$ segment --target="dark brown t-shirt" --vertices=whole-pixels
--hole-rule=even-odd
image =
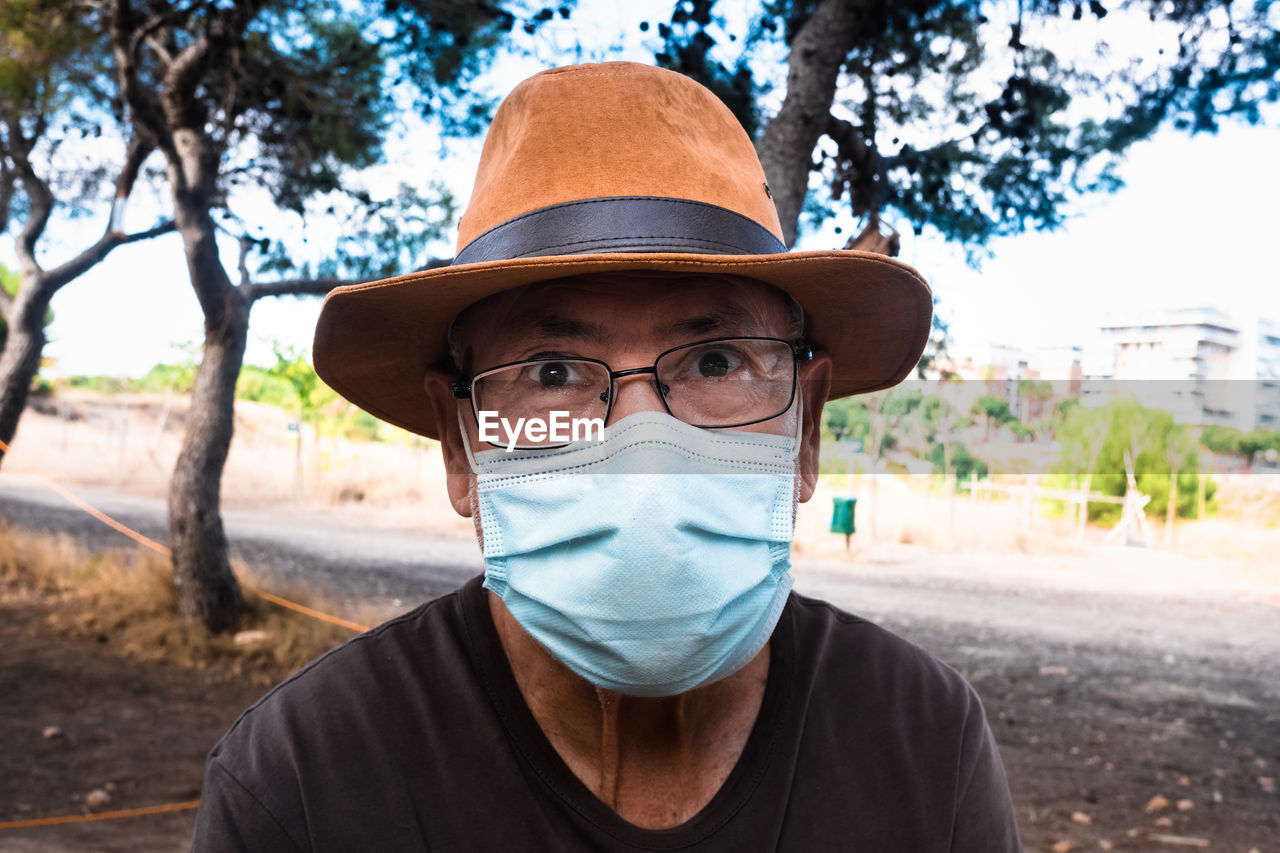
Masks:
[[[624,821],[579,782],[543,735],[521,697],[499,642],[479,580],[347,642],[296,673],[244,713],[210,754],[194,840],[194,851],[870,851],[963,851],[995,853],[1020,850],[1005,774],[978,698],[959,674],[903,639],[819,601],[792,594],[771,641],[771,665],[761,711],[738,763],[720,791],[698,815],[674,829],[646,830]]]

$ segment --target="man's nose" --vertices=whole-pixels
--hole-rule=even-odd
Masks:
[[[608,423],[612,424],[634,413],[652,411],[665,412],[666,408],[657,390],[657,377],[652,373],[638,373],[615,378],[613,382],[614,401],[609,414]]]

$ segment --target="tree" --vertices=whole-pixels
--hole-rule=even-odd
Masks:
[[[110,114],[101,84],[102,46],[90,26],[64,4],[26,0],[0,5],[0,232],[17,225],[15,248],[18,261],[17,285],[0,288],[0,326],[4,327],[0,355],[0,441],[11,444],[40,364],[52,296],[123,245],[154,237],[173,229],[169,222],[129,235],[120,230],[121,213],[141,169],[153,147]],[[120,167],[115,182],[115,207],[99,239],[51,269],[41,262],[40,245],[62,196],[74,199],[69,206],[71,215],[109,206],[95,194],[109,166],[103,161],[53,175],[39,166],[60,146],[87,137],[102,137],[104,125],[116,124],[123,134],[116,160]]]
[[[1187,518],[1197,515],[1197,486],[1196,449],[1184,427],[1175,423],[1170,413],[1146,408],[1133,400],[1115,400],[1096,410],[1079,406],[1070,408],[1058,437],[1062,451],[1052,467],[1053,473],[1075,478],[1083,471],[1086,491],[1091,485],[1106,495],[1123,496],[1127,487],[1124,460],[1126,451],[1132,456],[1138,490],[1151,497],[1145,512],[1155,515],[1167,514],[1171,504],[1176,515]],[[1114,516],[1118,511],[1117,506],[1094,504],[1087,515],[1094,519]],[[1211,498],[1217,486],[1207,476],[1205,480],[1206,499]]]
[[[930,333],[926,341],[925,348],[917,365],[917,377],[921,379],[930,378],[930,371],[936,372],[938,380],[946,380],[956,375],[945,366],[939,367],[939,362],[945,363],[949,355],[948,348],[950,342],[949,335],[949,323],[941,318],[938,309],[940,299],[935,293],[932,298],[933,308]]]
[[[992,395],[982,395],[971,405],[970,414],[984,418],[986,440],[990,440],[993,433],[993,426],[997,430],[1002,426],[1016,420],[1013,415],[1007,400],[1003,397]]]
[[[1198,475],[1198,447],[1193,435],[1187,427],[1170,422],[1162,437],[1165,451],[1165,461],[1169,467],[1168,496],[1166,503],[1165,537],[1167,547],[1173,547],[1173,525],[1175,513],[1178,508],[1178,480],[1180,471],[1185,467],[1191,467]]]
[[[457,133],[477,128],[489,105],[469,84],[521,19],[500,6],[480,0],[395,0],[355,3],[260,0],[216,4],[119,0],[91,0],[107,22],[120,96],[136,123],[164,157],[177,230],[182,237],[190,280],[205,317],[203,356],[195,380],[186,432],[170,486],[169,508],[175,582],[181,614],[215,633],[233,628],[243,609],[243,598],[229,564],[219,508],[221,476],[232,437],[234,389],[243,358],[251,309],[256,299],[271,296],[326,293],[336,285],[406,270],[405,260],[450,225],[452,199],[442,198],[429,222],[407,230],[398,212],[427,205],[411,187],[381,200],[351,178],[351,172],[377,163],[400,79],[423,110]],[[276,207],[305,217],[313,203],[349,217],[339,243],[321,263],[295,262],[279,242],[252,235],[232,207],[238,189],[257,202],[265,194]],[[230,224],[239,243],[238,283],[222,260],[215,214]],[[255,273],[294,271],[294,277],[255,282],[250,266],[262,258]],[[548,17],[541,10],[523,25],[530,28]]]
[[[303,353],[291,348],[282,346],[277,342],[272,345],[276,363],[268,370],[268,374],[284,381],[292,389],[297,407],[296,460],[296,487],[300,492],[302,484],[302,474],[303,422],[316,408],[316,393],[319,388],[323,387],[314,369]]]
[[[1018,395],[1022,402],[1021,420],[1026,424],[1038,420],[1043,417],[1045,404],[1054,397],[1054,390],[1050,381],[1024,378],[1018,381]]]
[[[927,226],[973,250],[994,237],[1059,226],[1078,195],[1118,188],[1114,167],[1128,147],[1166,125],[1193,133],[1214,131],[1225,116],[1258,123],[1261,105],[1280,99],[1280,34],[1273,25],[1272,0],[1243,4],[1225,0],[1142,1],[1112,9],[1098,0],[1027,0],[1017,3],[950,0],[767,0],[745,34],[729,33],[714,11],[715,0],[678,1],[657,56],[659,63],[691,73],[722,95],[750,131],[758,126],[757,145],[788,243],[792,244],[816,183],[825,185],[831,202],[816,204],[819,210],[842,208],[866,224],[847,246],[876,247],[896,255],[895,240],[881,235],[881,215],[890,209],[918,233]],[[758,98],[775,82],[751,59],[780,45],[789,52],[784,97],[775,115],[761,117]],[[1104,40],[1088,58],[1073,62],[1053,41],[1053,32],[1083,26],[1086,18]]]

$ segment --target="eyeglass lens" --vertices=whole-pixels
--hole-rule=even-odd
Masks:
[[[795,360],[791,345],[782,340],[740,338],[695,343],[664,352],[654,364],[656,388],[672,416],[696,426],[711,428],[747,425],[780,415],[789,407],[794,390]],[[607,418],[613,390],[609,367],[597,361],[567,358],[533,360],[504,366],[477,374],[472,385],[472,398],[478,419],[484,412],[513,424],[520,418],[550,422],[555,411],[564,420]],[[549,436],[542,440],[522,440],[518,446],[533,447],[564,443]]]

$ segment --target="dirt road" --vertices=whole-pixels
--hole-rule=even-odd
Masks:
[[[797,589],[873,619],[934,652],[969,676],[982,695],[1006,759],[1025,842],[1029,850],[1280,850],[1280,798],[1276,795],[1280,742],[1280,589],[1273,568],[1230,564],[1137,549],[1096,548],[1083,554],[936,554],[910,546],[880,545],[851,560],[796,560]],[[343,511],[270,513],[230,510],[226,515],[228,535],[239,555],[258,568],[261,581],[315,590],[339,609],[363,601],[387,616],[455,585],[481,567],[473,545],[463,536],[428,536],[404,527],[370,528],[372,516]],[[4,475],[0,480],[0,515],[16,526],[65,532],[95,547],[118,543],[120,537],[29,481]],[[162,504],[97,490],[77,489],[79,494],[143,532],[163,540],[165,528]]]

